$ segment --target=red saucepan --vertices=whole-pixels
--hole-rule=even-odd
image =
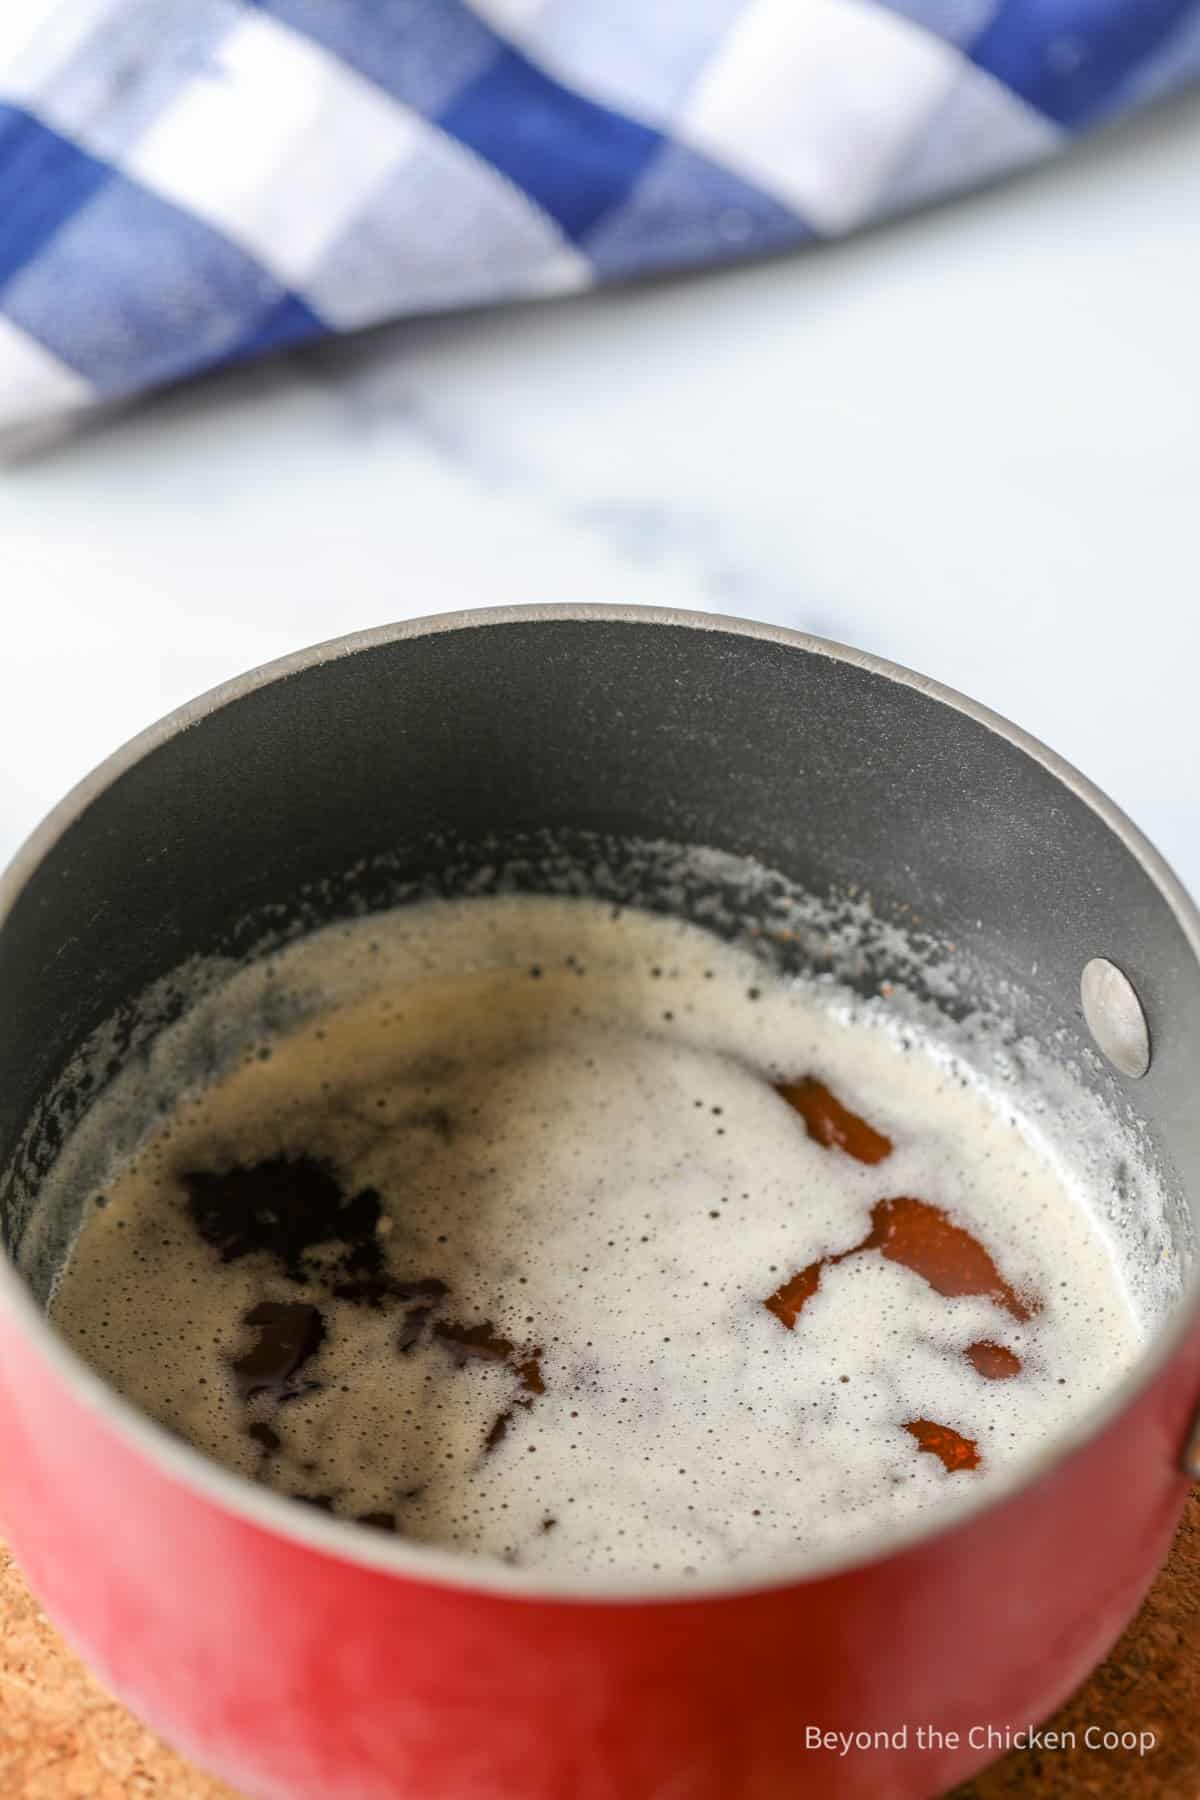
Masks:
[[[785,1795],[929,1797],[995,1755],[986,1732],[1028,1727],[1060,1703],[1116,1639],[1163,1557],[1187,1492],[1188,1443],[1200,1394],[1200,1312],[1193,1284],[1134,1373],[1091,1419],[1043,1452],[1022,1485],[948,1525],[922,1524],[824,1565],[723,1570],[687,1584],[573,1582],[412,1545],[311,1511],[227,1474],[133,1411],[58,1342],[43,1313],[50,1282],[78,1220],[48,1218],[41,1179],[73,1117],[155,1027],[142,995],[188,956],[225,954],[420,891],[476,889],[499,869],[533,887],[550,859],[574,858],[585,886],[650,905],[689,905],[687,894],[641,891],[646,865],[628,847],[661,840],[751,856],[819,895],[869,890],[876,908],[957,946],[967,981],[1004,983],[1016,1027],[1072,1061],[1113,1106],[1139,1120],[1174,1200],[1176,1245],[1187,1261],[1200,1194],[1200,918],[1156,853],[1094,787],[1025,735],[962,697],[872,658],[783,631],[715,618],[615,609],[570,608],[462,615],[387,628],[301,653],[205,696],[122,749],[60,805],[18,856],[0,888],[0,1217],[0,1513],[5,1531],[51,1615],[113,1690],[176,1746],[256,1800],[773,1800]],[[867,955],[855,978],[869,986],[889,973]],[[90,1043],[90,1075],[63,1074]],[[115,1019],[99,1064],[93,1034]]]

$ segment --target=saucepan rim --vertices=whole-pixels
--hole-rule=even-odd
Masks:
[[[410,1543],[301,1505],[231,1472],[178,1439],[122,1398],[55,1333],[7,1254],[0,1250],[0,1302],[50,1369],[77,1401],[163,1474],[244,1522],[337,1560],[421,1583],[537,1601],[650,1603],[732,1596],[819,1580],[893,1556],[973,1523],[982,1513],[1005,1506],[1106,1430],[1151,1384],[1172,1358],[1200,1314],[1200,1267],[1195,1271],[1179,1304],[1124,1379],[1087,1415],[1052,1441],[1018,1476],[944,1518],[934,1515],[881,1529],[822,1555],[770,1555],[686,1578],[607,1574],[603,1577],[548,1575],[461,1552]],[[405,620],[326,640],[258,666],[186,702],[119,747],[63,797],[28,838],[0,876],[0,931],[39,866],[74,822],[121,776],[172,738],[260,688],[332,661],[393,643],[447,632],[535,622],[629,623],[718,633],[777,644],[857,668],[913,690],[957,711],[1032,758],[1094,812],[1134,858],[1165,900],[1198,962],[1200,958],[1200,912],[1165,860],[1126,815],[1094,784],[1044,744],[991,709],[942,684],[878,656],[796,630],[717,614],[626,605],[568,604],[469,609]]]

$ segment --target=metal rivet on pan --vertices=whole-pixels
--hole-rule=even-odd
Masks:
[[[1080,988],[1084,1017],[1097,1047],[1120,1072],[1135,1079],[1145,1075],[1151,1063],[1151,1041],[1145,1014],[1132,983],[1116,965],[1104,958],[1093,958],[1083,967]]]

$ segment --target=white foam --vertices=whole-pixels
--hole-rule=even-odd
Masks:
[[[107,1182],[54,1292],[54,1322],[133,1401],[235,1469],[293,1493],[331,1496],[339,1514],[390,1513],[409,1537],[563,1569],[678,1572],[773,1551],[820,1550],[933,1505],[950,1508],[1011,1473],[1112,1388],[1137,1355],[1145,1327],[1095,1196],[1042,1130],[1031,1089],[993,1086],[910,1018],[898,1021],[830,984],[791,980],[693,925],[588,901],[513,896],[417,905],[317,933],[244,970],[157,1039],[144,1065],[120,1077],[84,1125],[133,1114],[132,1087],[180,1096]],[[397,1278],[441,1277],[450,1287],[444,1316],[464,1324],[487,1320],[524,1352],[540,1349],[545,1393],[530,1397],[511,1367],[456,1360],[431,1337],[399,1355],[396,1311],[330,1301],[318,1279],[298,1288],[261,1256],[219,1265],[189,1222],[180,1175],[303,1151],[329,1161],[348,1194],[373,1186],[383,1198],[381,1241]],[[985,1298],[944,1298],[908,1268],[870,1252],[829,1267],[791,1332],[763,1303],[790,1274],[863,1240],[875,1202],[903,1194],[939,1206],[986,1245],[1010,1285],[1040,1302],[1024,1323]],[[257,1300],[307,1298],[322,1308],[328,1336],[305,1370],[323,1390],[278,1406],[252,1402],[283,1442],[267,1459],[249,1439],[229,1368],[252,1338],[240,1321]],[[892,1155],[874,1168],[817,1144],[770,1083],[812,1073],[894,1141]],[[980,1468],[949,1473],[903,1427],[918,1418],[945,1424],[978,1446]],[[1012,1380],[984,1380],[962,1354],[981,1338],[1009,1347],[1024,1365]],[[289,1021],[261,1045],[245,1046],[245,1020]],[[488,1430],[511,1407],[506,1435],[487,1451]],[[207,1086],[195,1076],[201,1063],[224,1071]]]

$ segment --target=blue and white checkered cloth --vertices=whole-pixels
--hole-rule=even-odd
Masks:
[[[574,291],[631,273],[730,258],[826,237],[1045,157],[1082,130],[1165,94],[1200,72],[1200,0],[67,0],[22,47],[4,41],[29,21],[29,1],[0,0],[0,425],[129,394],[218,364],[418,311]]]

